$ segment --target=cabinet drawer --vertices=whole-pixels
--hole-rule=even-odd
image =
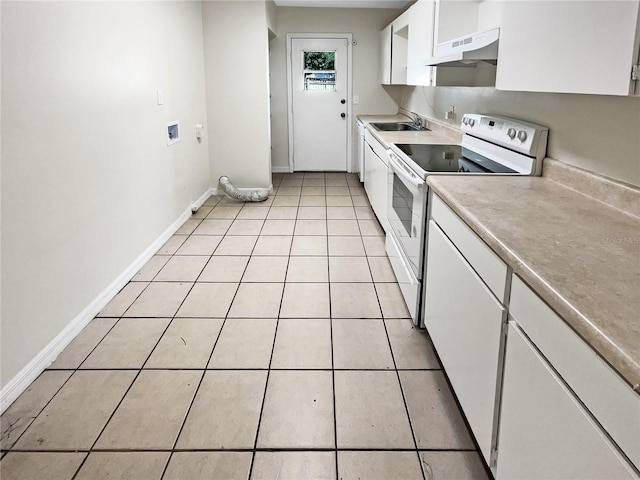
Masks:
[[[497,298],[504,303],[505,288],[507,277],[507,266],[440,198],[439,198],[432,192],[431,197],[431,217],[443,230]]]
[[[372,135],[368,129],[365,132],[365,140],[371,147],[373,151],[382,161],[388,167],[387,148],[382,144]]]
[[[549,307],[515,275],[513,275],[509,312],[512,319],[515,320],[558,373],[635,465],[640,469],[640,398],[616,372],[603,361],[593,349],[589,346]]]

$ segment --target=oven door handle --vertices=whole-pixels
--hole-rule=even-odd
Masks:
[[[424,180],[416,175],[415,178],[406,172],[395,153],[389,152],[388,156],[389,158],[389,166],[393,171],[397,175],[405,182],[409,183],[416,191],[421,189],[425,182]]]

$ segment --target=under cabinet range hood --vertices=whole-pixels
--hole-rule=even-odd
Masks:
[[[497,61],[499,33],[499,27],[489,30],[462,37],[438,44],[435,49],[435,56],[427,60],[425,64],[429,66],[464,67],[475,67],[478,63],[485,62],[495,65]]]

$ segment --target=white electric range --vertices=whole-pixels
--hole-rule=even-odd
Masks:
[[[387,214],[390,226],[386,240],[386,250],[410,314],[416,325],[423,326],[423,321],[420,317],[423,267],[426,248],[427,224],[426,220],[428,192],[426,181],[427,176],[436,174],[441,175],[540,175],[548,137],[548,128],[519,120],[491,115],[464,114],[461,127],[464,133],[461,145],[404,144],[398,143],[390,145],[389,160]]]

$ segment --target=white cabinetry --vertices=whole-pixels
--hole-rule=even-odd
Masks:
[[[392,49],[391,51],[392,41],[392,23],[381,31],[381,59],[380,84],[391,84]]]
[[[365,132],[365,175],[364,186],[370,203],[377,217],[385,232],[389,229],[386,209],[387,199],[387,185],[388,169],[387,150],[367,129]]]
[[[425,324],[482,453],[497,480],[530,479],[640,480],[640,396],[580,337],[544,302],[437,196],[431,190],[426,260],[424,311]]]
[[[439,44],[478,32],[489,30],[500,26],[503,0],[435,0],[434,39],[434,49]],[[477,64],[470,64],[466,67],[458,67],[438,66],[433,68],[432,86],[494,86],[496,77],[496,66],[488,63],[482,62]]]
[[[392,40],[391,84],[406,84],[407,78],[407,61],[409,22],[409,11],[406,11],[392,23]]]
[[[407,17],[408,13],[406,12],[381,31],[381,84],[406,84],[407,76],[408,24]]]
[[[434,4],[433,0],[419,0],[406,12],[409,14],[408,23],[407,69],[407,76],[406,81],[407,85],[431,85],[431,78],[432,68],[425,65],[425,60],[432,55],[433,47]]]
[[[498,478],[577,478],[592,479],[601,478],[613,479],[639,478],[630,474],[631,468],[620,456],[614,442],[636,466],[640,466],[640,397],[554,312],[531,290],[517,276],[513,276],[510,305],[510,325],[507,343],[498,446]]]
[[[409,29],[405,12],[384,28],[380,34],[380,82],[384,85],[403,85],[407,83],[407,63],[408,33]]]
[[[496,69],[494,65],[482,64],[466,68],[450,67],[431,67],[426,65],[427,60],[433,56],[435,44],[499,26],[502,0],[419,0],[381,32],[382,45],[381,50],[381,84],[392,84],[451,86],[494,86]]]
[[[431,68],[425,65],[425,60],[432,55],[433,41],[433,30],[434,0],[419,0],[381,32],[381,84],[429,85],[431,80]]]
[[[363,121],[359,120],[356,123],[357,133],[358,131],[357,140],[357,170],[359,174],[359,178],[360,182],[364,182],[365,175],[365,171],[364,160],[366,144],[365,143],[365,137],[366,125]]]
[[[431,195],[432,210],[428,230],[428,247],[425,298],[425,326],[434,344],[486,462],[490,461],[494,435],[494,414],[496,402],[496,389],[498,385],[502,327],[505,317],[505,308],[476,271],[502,272],[502,287],[506,281],[506,267],[481,240],[448,209],[437,196]],[[469,262],[469,257],[475,258],[474,264]]]
[[[640,0],[587,1],[525,0],[516,2],[506,1],[503,7],[496,84],[497,89],[519,91],[617,95],[640,94],[638,81],[632,81],[632,67],[638,64],[640,35],[639,24]]]
[[[520,478],[554,480],[566,479],[599,480],[634,479],[638,478],[601,429],[548,363],[515,323],[510,322],[508,332],[502,395],[496,480],[511,480]]]

